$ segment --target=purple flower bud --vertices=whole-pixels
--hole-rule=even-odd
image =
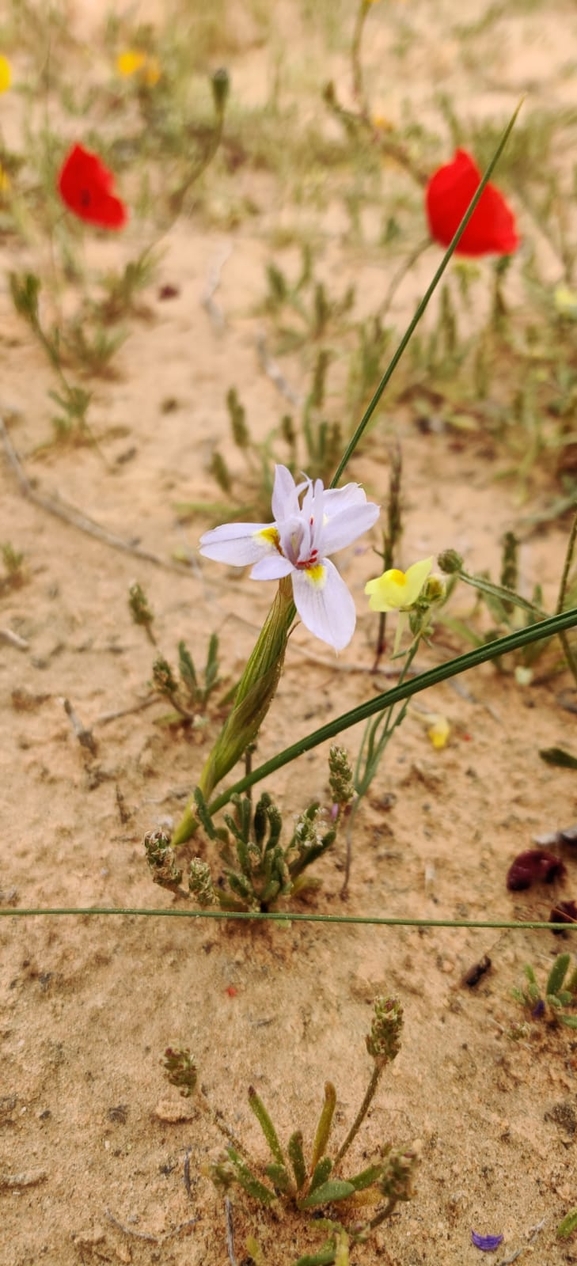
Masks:
[[[536,1003],[531,1012],[532,1019],[540,1019],[544,1016],[545,1012],[545,1003],[543,999],[539,999]]]
[[[472,1230],[471,1235],[472,1244],[483,1252],[493,1252],[500,1246],[504,1238],[503,1234],[491,1235],[484,1236],[479,1234]]]

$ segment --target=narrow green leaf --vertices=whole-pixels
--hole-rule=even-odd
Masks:
[[[338,1201],[345,1199],[354,1193],[355,1189],[352,1183],[341,1180],[333,1180],[325,1183],[318,1187],[313,1191],[304,1199],[299,1202],[299,1208],[304,1209],[315,1207],[320,1205]]]
[[[276,1164],[267,1165],[264,1172],[271,1181],[276,1189],[284,1194],[291,1190],[291,1182],[289,1174],[284,1165]]]
[[[341,735],[343,731],[374,716],[401,701],[410,698],[443,681],[448,680],[485,663],[548,637],[552,637],[577,625],[577,607],[564,612],[478,647],[441,665],[422,673],[366,701],[298,740],[258,767],[210,802],[210,811],[214,813],[228,803],[232,794],[243,792],[297,758],[327,741]],[[178,830],[173,838],[173,843],[182,842]],[[183,834],[182,839],[189,837]]]
[[[430,300],[440,281],[465,229],[471,218],[505,146],[516,121],[522,102],[520,102],[502,135],[496,150],[483,176],[478,188],[461,221],[427,290],[405,332],[360,422],[339,463],[329,487],[336,487],[361,438],[380,400],[383,393],[406,349],[418,324],[426,309]]]
[[[314,1169],[310,1183],[309,1191],[312,1192],[318,1187],[326,1182],[331,1172],[333,1163],[331,1158],[324,1156],[318,1163]]]
[[[262,1101],[255,1090],[252,1086],[249,1087],[248,1096],[249,1104],[259,1123],[272,1154],[276,1162],[284,1169],[286,1169],[286,1164],[284,1155],[275,1128],[269,1115]]]
[[[573,1029],[577,1029],[577,1016],[574,1015],[570,1016],[565,1015],[561,1015],[559,1018],[560,1022],[566,1026]]]
[[[234,1166],[236,1179],[241,1187],[252,1197],[265,1205],[272,1205],[276,1199],[275,1193],[268,1188],[253,1175],[238,1153],[230,1146],[227,1150],[228,1155]]]
[[[334,1244],[329,1244],[314,1255],[308,1254],[300,1257],[294,1266],[330,1266],[335,1262],[336,1250]]]
[[[567,952],[559,955],[553,963],[546,985],[546,995],[553,995],[557,996],[561,988],[571,961],[571,954]]]
[[[330,1082],[325,1083],[324,1100],[314,1140],[310,1171],[314,1172],[319,1162],[325,1153],[330,1133],[337,1100],[335,1086]]]
[[[288,1152],[295,1178],[297,1189],[298,1192],[304,1187],[307,1177],[307,1172],[303,1149],[303,1139],[302,1132],[297,1131],[291,1135],[288,1145]]]
[[[349,1177],[348,1180],[354,1188],[355,1191],[365,1190],[372,1185],[381,1177],[383,1170],[383,1164],[373,1164],[353,1177]]]

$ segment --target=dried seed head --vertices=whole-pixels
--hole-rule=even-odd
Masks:
[[[334,745],[330,748],[329,757],[329,782],[334,803],[343,808],[350,803],[354,796],[353,773],[346,749],[338,745]]]
[[[169,1083],[180,1088],[180,1092],[183,1097],[190,1097],[195,1090],[198,1074],[194,1058],[188,1048],[175,1048],[168,1047],[165,1052],[164,1067]]]
[[[190,891],[196,899],[198,905],[202,908],[207,908],[218,904],[216,892],[212,880],[210,869],[207,863],[195,856],[190,863],[188,880]]]
[[[414,1192],[413,1184],[416,1170],[420,1161],[421,1143],[417,1140],[411,1146],[400,1149],[389,1148],[384,1157],[383,1173],[378,1185],[383,1195],[390,1200],[397,1202],[405,1202],[411,1199]]]
[[[374,1001],[374,1016],[370,1033],[366,1038],[367,1051],[374,1059],[387,1064],[394,1059],[400,1050],[402,1028],[403,1024],[403,1008],[401,1002],[393,997],[389,998],[379,997]]]
[[[152,873],[153,882],[174,891],[180,885],[182,878],[182,870],[177,866],[175,853],[170,843],[170,834],[161,829],[146,833],[144,840],[147,861]]]
[[[178,683],[168,662],[164,657],[160,655],[155,659],[152,670],[153,674],[153,683],[154,687],[159,693],[170,696],[177,693],[178,687]]]

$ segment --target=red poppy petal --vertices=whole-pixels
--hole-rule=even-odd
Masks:
[[[84,221],[104,228],[119,229],[126,223],[128,216],[126,207],[111,191],[114,186],[114,177],[98,157],[80,145],[75,144],[65,159],[58,177],[58,189],[61,197],[67,208]]]
[[[457,149],[452,163],[444,165],[433,174],[428,183],[426,193],[426,208],[431,236],[443,247],[448,246],[480,182],[481,175],[471,156],[465,151]],[[500,191],[488,183],[456,249],[456,253],[473,256],[491,253],[509,254],[515,251],[519,244],[514,215]]]

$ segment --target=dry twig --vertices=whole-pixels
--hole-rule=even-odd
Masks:
[[[230,1266],[238,1266],[234,1248],[234,1233],[232,1209],[232,1204],[228,1195],[225,1199],[226,1237],[227,1249]]]
[[[83,513],[61,501],[37,492],[28,479],[20,458],[12,442],[3,419],[0,416],[0,437],[9,463],[15,475],[22,495],[29,501],[50,514],[117,550],[134,555],[139,558],[183,575],[190,575],[190,569],[169,559],[167,560],[105,529]]]

